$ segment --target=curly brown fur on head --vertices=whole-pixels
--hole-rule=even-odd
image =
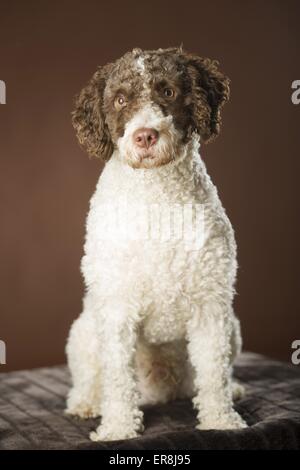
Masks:
[[[190,54],[185,54],[184,58],[189,75],[192,82],[192,96],[194,109],[193,111],[195,127],[203,141],[207,142],[218,135],[220,131],[221,119],[221,109],[224,104],[229,98],[229,79],[218,70],[218,61],[200,57]]]
[[[200,136],[202,141],[209,141],[219,133],[221,120],[219,111],[229,96],[229,81],[217,68],[218,63],[186,52],[181,48],[173,48],[143,51],[137,48],[127,53],[114,63],[99,68],[91,80],[78,96],[73,114],[73,124],[76,130],[80,143],[85,146],[90,155],[101,156],[107,161],[110,157],[114,147],[118,147],[118,143],[123,136],[129,122],[147,105],[159,111],[162,116],[171,116],[174,128],[173,133],[176,137],[180,146],[186,144],[195,130]],[[166,163],[175,157],[169,155],[162,159],[157,159],[157,164]],[[166,96],[166,89],[172,90],[173,97]]]
[[[106,84],[107,78],[114,64],[109,64],[99,68],[87,85],[76,98],[75,109],[72,113],[72,123],[76,131],[78,139],[81,145],[85,147],[90,156],[102,157],[105,161],[109,159],[113,150],[113,146],[108,128],[105,119],[105,115],[102,108],[103,104],[103,94]]]

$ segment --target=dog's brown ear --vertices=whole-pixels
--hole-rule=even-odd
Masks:
[[[99,68],[89,82],[76,98],[75,103],[75,108],[72,114],[72,123],[76,131],[79,142],[87,151],[90,156],[102,157],[105,161],[109,159],[113,151],[113,146],[109,130],[105,120],[105,116],[103,110],[103,94],[105,87],[107,78],[112,68],[112,64],[108,64]]]
[[[201,58],[191,54],[185,55],[187,69],[192,83],[192,97],[194,112],[193,114],[194,126],[203,141],[208,142],[218,135],[220,131],[221,120],[220,111],[225,102],[229,99],[229,79],[218,70],[218,62],[213,60]]]

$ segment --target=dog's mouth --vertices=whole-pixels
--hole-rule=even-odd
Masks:
[[[166,165],[168,163],[173,159],[168,156],[166,156],[162,157],[153,153],[147,153],[132,161],[128,162],[130,166],[131,166],[136,169],[150,169]]]
[[[149,149],[142,150],[138,152],[137,156],[140,163],[141,163],[144,161],[154,160],[156,157],[156,155],[154,149],[151,148],[151,150]]]
[[[148,169],[159,166],[162,164],[161,159],[155,150],[156,149],[146,150],[142,151],[141,151],[137,153],[135,159],[128,162],[131,167],[136,168],[141,168]]]
[[[147,160],[155,159],[155,155],[154,155],[151,153],[146,153],[146,154],[139,156],[139,159],[140,161]]]

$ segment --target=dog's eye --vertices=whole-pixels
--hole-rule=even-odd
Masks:
[[[120,94],[116,96],[114,103],[116,109],[119,110],[126,106],[127,102],[125,96]]]
[[[123,106],[125,103],[125,99],[122,97],[118,97],[118,99],[117,100],[119,105]]]
[[[174,90],[172,88],[168,88],[168,87],[164,89],[164,95],[168,98],[173,98],[175,94]]]

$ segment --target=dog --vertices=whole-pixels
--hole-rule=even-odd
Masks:
[[[197,429],[241,429],[247,425],[233,407],[233,401],[243,390],[232,378],[233,361],[241,349],[240,326],[232,307],[237,266],[234,232],[199,152],[200,145],[211,140],[219,134],[221,121],[220,110],[229,97],[229,80],[219,71],[218,62],[189,53],[180,47],[145,51],[135,48],[115,62],[99,67],[87,85],[77,97],[72,121],[80,143],[90,155],[102,158],[106,162],[91,202],[87,220],[84,253],[81,266],[86,288],[82,312],[71,328],[66,349],[73,385],[67,399],[67,413],[84,418],[101,416],[101,424],[89,437],[94,441],[108,441],[135,438],[143,429],[142,405],[163,403],[176,399],[191,398],[197,413]],[[197,220],[202,227],[192,241],[173,236],[165,223],[156,237],[128,236],[118,224],[112,224],[113,215],[119,208],[128,229],[133,227],[137,219],[136,207],[153,220],[153,206],[184,210],[191,207],[191,220]],[[197,207],[203,210],[204,217],[196,217]]]

